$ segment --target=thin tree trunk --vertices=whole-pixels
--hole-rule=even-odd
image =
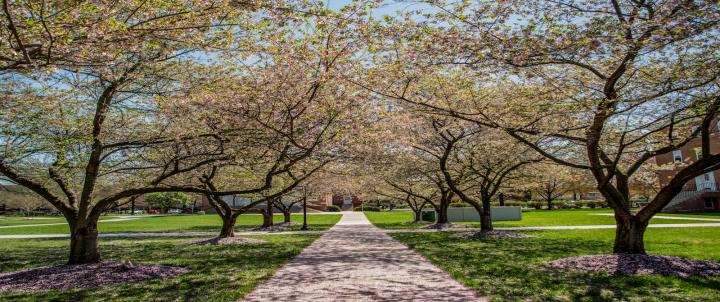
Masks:
[[[644,234],[647,227],[648,223],[640,220],[633,216],[627,216],[616,214],[615,217],[617,226],[613,250],[613,253],[620,254],[618,253],[627,254],[646,254],[644,246]]]
[[[81,264],[99,263],[101,260],[101,256],[98,247],[98,241],[97,220],[93,221],[86,221],[82,222],[74,221],[69,223],[71,230],[71,240],[68,264],[72,265]]]
[[[422,209],[420,208],[418,209],[413,209],[414,217],[413,223],[417,223],[421,221],[422,217]]]
[[[547,201],[547,208],[548,210],[552,210],[553,208],[552,202],[552,198],[548,198]]]
[[[262,227],[269,227],[273,226],[273,206],[271,201],[267,201],[266,208],[263,212],[263,223]]]

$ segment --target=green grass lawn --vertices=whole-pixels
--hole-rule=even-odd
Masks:
[[[269,235],[252,237],[267,240],[268,243],[249,245],[201,246],[183,246],[178,243],[194,240],[190,238],[174,239],[102,239],[99,244],[105,260],[131,260],[143,263],[152,263],[185,267],[190,268],[193,272],[170,279],[71,291],[54,291],[32,294],[0,293],[0,301],[235,301],[241,298],[316,239],[319,235]],[[0,246],[0,272],[6,272],[65,263],[68,251],[68,239],[26,239],[24,240],[2,240]]]
[[[613,211],[606,209],[581,209],[579,210],[534,210],[522,212],[522,221],[499,221],[494,223],[494,226],[502,227],[519,226],[558,226],[581,225],[611,225],[615,224],[613,216],[594,215],[597,214],[611,214]],[[390,212],[365,212],[365,214],[372,223],[380,228],[389,229],[408,229],[417,227],[420,225],[407,223],[413,219],[413,213],[410,211],[392,211]],[[682,220],[655,218],[651,220],[651,224],[674,224],[697,223],[714,223],[710,221]],[[662,213],[657,215],[694,218],[712,218],[716,216],[708,215],[676,214],[671,215]],[[479,227],[479,223],[471,222],[464,222],[462,223]]]
[[[159,216],[123,221],[102,222],[98,223],[98,228],[101,233],[136,232],[179,232],[183,231],[204,232],[220,232],[221,220],[218,215],[212,214],[206,215],[181,215]],[[69,233],[68,225],[54,225],[52,226],[29,226],[13,228],[0,228],[0,235],[29,234],[58,234]],[[340,220],[341,214],[308,214],[308,226],[310,230],[327,230]],[[236,225],[236,230],[241,231],[262,225],[262,215],[240,215]],[[50,220],[29,220],[36,224],[65,222],[63,217],[59,220],[50,222]],[[302,223],[302,214],[292,214],[291,221]],[[274,221],[280,223],[283,219],[283,215],[274,215]],[[300,226],[293,226],[290,230],[299,230]],[[105,217],[100,220],[108,219],[112,217]]]
[[[491,296],[493,301],[720,301],[720,277],[683,279],[675,277],[622,277],[557,270],[543,264],[549,260],[579,255],[610,253],[614,230],[579,230],[575,231],[543,231],[529,232],[540,237],[523,239],[493,239],[473,240],[449,238],[447,233],[397,233],[392,236],[419,252],[464,284],[475,289],[482,294]],[[646,247],[649,253],[680,256],[707,260],[720,261],[720,228],[679,228],[675,229],[648,229],[646,236]]]

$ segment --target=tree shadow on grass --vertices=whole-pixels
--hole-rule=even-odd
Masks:
[[[234,300],[239,299],[257,284],[267,278],[281,265],[287,262],[315,239],[316,235],[275,235],[262,238],[269,242],[250,246],[240,245],[210,246],[180,246],[176,245],[189,239],[143,238],[134,239],[112,238],[102,239],[100,245],[105,260],[131,260],[143,263],[153,263],[191,268],[191,272],[174,278],[88,289],[34,293],[0,293],[0,300],[37,301],[87,301],[108,300],[117,301]],[[9,247],[0,249],[4,252],[0,257],[3,272],[64,263],[67,256],[67,239],[34,239],[13,248]]]
[[[708,301],[720,298],[717,290],[720,278],[691,278],[685,279],[674,277],[651,276],[627,277],[604,274],[593,274],[552,268],[544,263],[549,260],[579,255],[609,253],[612,244],[606,240],[567,238],[481,239],[470,240],[458,238],[449,238],[447,233],[398,233],[393,236],[429,258],[434,263],[447,271],[455,278],[484,294],[503,301],[553,301],[557,300],[580,301],[607,301],[633,299],[647,300],[670,301],[692,297],[697,301]]]

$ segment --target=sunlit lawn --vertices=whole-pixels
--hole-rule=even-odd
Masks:
[[[529,232],[540,237],[524,239],[492,239],[474,240],[449,238],[447,233],[398,233],[393,236],[417,251],[448,272],[456,279],[484,295],[490,295],[493,301],[720,301],[720,277],[683,279],[675,277],[621,277],[604,274],[592,274],[558,270],[548,267],[544,263],[549,260],[578,255],[610,253],[614,230],[579,230],[574,231],[543,231]],[[720,261],[720,228],[678,228],[674,229],[649,229],[646,236],[646,246],[649,253],[680,256],[707,260]]]
[[[235,301],[241,298],[312,242],[319,235],[269,235],[252,237],[267,240],[265,244],[212,246],[186,246],[177,244],[194,239],[189,238],[175,239],[102,239],[99,244],[105,260],[131,260],[142,263],[153,263],[191,268],[192,272],[184,275],[164,280],[69,291],[54,291],[34,294],[0,293],[0,301]],[[0,240],[0,271],[5,272],[65,263],[68,251],[68,239],[24,239],[22,240]]]
[[[522,212],[522,221],[498,221],[493,224],[499,227],[508,226],[559,226],[582,225],[611,225],[615,224],[614,217],[606,215],[613,212],[607,209],[581,209],[579,210],[532,210]],[[381,228],[390,229],[406,229],[418,227],[420,225],[407,223],[413,220],[413,213],[410,211],[391,211],[389,212],[365,212],[366,215],[373,224]],[[713,221],[683,220],[655,218],[651,220],[651,224],[675,224],[698,223],[713,223]],[[662,213],[657,215],[694,218],[720,218],[720,216],[706,215],[680,214],[668,214]],[[464,222],[462,223],[479,227],[479,223],[473,222]]]
[[[145,218],[123,221],[116,221],[100,222],[98,226],[100,233],[138,232],[215,232],[220,230],[221,220],[218,215],[209,214],[205,215],[191,215],[149,216]],[[69,232],[68,225],[53,225],[51,226],[31,226],[7,228],[0,228],[0,235],[23,234],[60,234]],[[308,225],[310,230],[326,230],[339,221],[341,214],[308,214]],[[262,225],[262,215],[248,214],[239,216],[236,226],[237,231],[245,230]],[[7,221],[22,221],[18,224],[33,224],[60,223],[64,222],[64,218],[52,217],[57,220],[17,220],[18,217],[11,217],[16,219]],[[302,214],[292,214],[291,221],[302,223]],[[283,215],[274,215],[274,221],[278,223],[283,221]],[[299,230],[300,226],[292,226],[289,230]],[[0,220],[0,225],[10,225],[11,222],[3,224],[5,220]],[[115,217],[104,217],[100,220],[114,218]]]

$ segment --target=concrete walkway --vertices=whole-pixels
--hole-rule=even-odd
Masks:
[[[247,295],[244,301],[487,301],[488,299],[465,287],[454,280],[446,273],[432,264],[426,259],[370,224],[362,212],[343,212],[343,219],[290,262],[279,270],[266,282]]]

